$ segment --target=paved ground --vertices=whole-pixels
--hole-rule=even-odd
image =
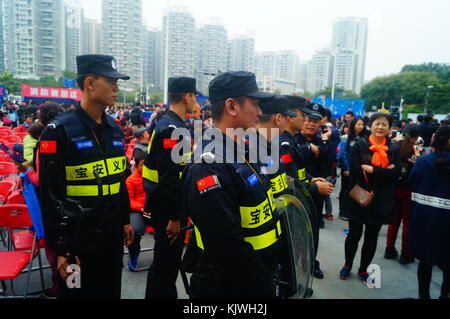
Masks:
[[[343,230],[349,227],[347,223],[337,219],[331,222],[325,221],[325,229],[321,230],[318,258],[325,276],[323,280],[314,280],[313,286],[314,292],[313,299],[392,299],[417,298],[417,262],[406,266],[399,264],[397,260],[387,260],[383,258],[387,227],[383,227],[379,238],[377,251],[373,263],[379,265],[381,270],[381,288],[369,289],[358,279],[355,273],[347,281],[343,281],[338,278],[338,273],[344,262],[344,248],[345,234]],[[124,270],[122,281],[122,299],[144,299],[147,276],[147,272],[133,273]],[[437,298],[440,293],[440,287],[442,280],[442,272],[435,266],[431,287],[431,298]],[[152,262],[153,252],[146,252],[141,255],[139,265],[143,267],[147,266]],[[31,291],[40,289],[39,273],[35,271],[32,275]],[[23,291],[25,275],[23,275],[15,281],[16,292],[19,293]],[[180,276],[177,283],[180,300],[187,298]],[[143,240],[142,247],[153,247],[153,239],[151,235],[146,235]],[[332,196],[334,214],[338,215],[338,207],[337,194],[339,190],[338,188]],[[47,288],[51,279],[49,270],[45,270],[44,275]],[[359,265],[360,249],[355,260],[355,268]],[[128,260],[126,255],[124,259],[125,266]],[[8,295],[11,292],[8,284]]]

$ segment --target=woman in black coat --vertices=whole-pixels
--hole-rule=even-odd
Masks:
[[[395,183],[400,174],[400,162],[399,149],[400,145],[390,140],[388,136],[390,135],[393,121],[392,116],[384,113],[377,113],[371,117],[370,124],[371,136],[359,139],[354,146],[350,155],[350,170],[349,193],[356,184],[373,193],[374,197],[368,207],[361,207],[355,200],[350,200],[349,232],[345,244],[345,266],[341,269],[340,278],[344,280],[349,277],[361,237],[365,225],[364,242],[362,249],[360,267],[358,273],[359,277],[366,283],[369,276],[366,270],[372,261],[376,251],[378,236],[383,225],[392,224],[395,204],[394,197]]]

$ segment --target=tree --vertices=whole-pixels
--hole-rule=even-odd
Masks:
[[[1,84],[5,85],[10,95],[11,94],[17,95],[21,94],[21,84],[12,74],[5,72],[0,75],[0,84]]]
[[[78,75],[74,72],[69,70],[64,70],[61,75],[58,79],[58,86],[56,87],[63,88],[64,86],[64,80],[67,79],[76,80],[77,76]]]
[[[427,72],[406,71],[400,73],[374,79],[363,87],[361,93],[362,98],[367,100],[367,107],[374,105],[380,108],[384,102],[386,107],[396,105],[400,105],[402,98],[405,104],[418,105],[425,107],[427,94],[429,85],[434,87],[429,93],[428,100],[428,110],[435,113],[440,112],[449,112],[450,102],[450,95],[447,84],[435,74]]]
[[[406,65],[402,68],[401,73],[410,72],[422,72],[431,73],[439,77],[440,79],[449,81],[450,79],[450,66],[445,64],[431,63],[423,63],[425,64],[417,65]]]
[[[349,90],[345,90],[344,88],[336,87],[335,90],[335,98],[340,99],[359,99],[360,97],[356,92]],[[315,97],[319,97],[324,96],[327,98],[331,98],[332,96],[332,88],[330,87],[326,87],[326,88],[320,91],[316,92],[313,96]]]

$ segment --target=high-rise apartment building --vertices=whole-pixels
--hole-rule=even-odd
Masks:
[[[161,60],[161,30],[145,30],[144,37],[145,37],[144,66],[145,69],[144,80],[147,86],[154,88],[160,88],[160,84],[161,70],[160,66]]]
[[[3,20],[4,22],[3,15],[3,4],[4,0],[0,0],[0,73],[3,73],[5,70],[5,63],[4,48],[5,50],[4,43],[4,31]]]
[[[255,72],[255,39],[250,36],[242,36],[228,41],[227,56],[227,71],[244,71]]]
[[[101,46],[102,28],[101,23],[95,20],[89,19],[84,19],[82,29],[83,29],[82,34],[83,34],[82,41],[82,54],[98,54],[102,51]]]
[[[162,89],[167,86],[166,79],[175,76],[184,76],[195,77],[195,41],[196,35],[195,20],[188,8],[179,6],[181,7],[170,7],[165,13],[163,19],[162,35],[161,40],[162,47],[161,54],[161,68],[160,85]],[[168,62],[166,69],[166,57]]]
[[[224,26],[215,19],[207,23],[197,30],[196,49],[196,73],[197,85],[202,93],[206,94],[208,90],[209,82],[217,75],[222,72],[225,72],[227,61],[227,32]]]
[[[297,53],[294,51],[277,51],[273,52],[263,52],[257,53],[256,62],[256,72],[258,80],[263,80],[264,77],[268,76],[272,77],[276,79],[283,80],[296,83],[298,78],[298,73],[299,59]]]
[[[334,24],[333,28],[332,47],[331,46],[332,54],[336,57],[335,76],[336,86],[359,93],[364,82],[367,47],[368,29],[368,22],[366,18],[352,17],[338,18]]]
[[[118,65],[119,71],[131,77],[130,81],[125,81],[120,84],[125,88],[140,87],[143,83],[143,67],[144,63],[143,48],[144,42],[142,36],[142,0],[136,0],[130,1],[124,0],[102,0],[102,45],[101,52],[115,57]]]
[[[315,93],[326,88],[327,87],[331,87],[332,83],[333,71],[333,63],[334,59],[331,53],[330,49],[325,49],[315,53],[311,61],[310,70],[310,77],[309,90],[311,93]]]
[[[47,75],[57,75],[61,73],[64,63],[63,59],[65,50],[63,33],[64,29],[63,18],[64,14],[62,0],[9,0],[4,2],[4,23],[5,45],[8,49],[5,53],[5,69],[19,78],[37,78]]]
[[[85,36],[83,33],[84,18],[84,14],[83,9],[79,1],[71,0],[66,0],[64,8],[65,24],[65,69],[75,72],[77,71],[76,56],[77,56],[82,54],[83,46],[83,39]]]

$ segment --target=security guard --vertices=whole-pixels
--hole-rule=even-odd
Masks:
[[[271,93],[260,92],[257,86],[254,74],[240,71],[223,73],[217,76],[210,84],[209,89],[212,106],[212,114],[216,130],[210,142],[197,149],[194,155],[194,162],[187,167],[183,174],[183,207],[194,222],[196,242],[201,252],[197,268],[191,279],[191,294],[197,298],[271,298],[275,296],[274,278],[279,258],[279,239],[282,233],[277,211],[274,206],[270,182],[261,172],[256,163],[250,163],[246,155],[244,142],[233,131],[238,128],[246,130],[255,127],[261,114],[258,101],[274,97]]]
[[[144,209],[147,213],[151,213],[154,228],[155,248],[153,261],[148,274],[146,294],[146,299],[154,298],[173,299],[177,298],[176,282],[181,262],[181,257],[183,246],[183,236],[179,236],[181,227],[185,226],[186,220],[182,213],[181,202],[180,177],[187,161],[177,163],[172,158],[172,152],[177,145],[190,140],[190,136],[173,137],[172,135],[176,129],[187,129],[185,124],[186,114],[192,113],[197,102],[196,95],[201,93],[196,90],[196,79],[187,77],[174,77],[169,79],[168,89],[171,108],[166,115],[159,120],[153,132],[149,146],[149,153],[145,160],[143,170],[144,189],[146,194],[146,201]],[[188,159],[193,154],[189,151],[182,155]]]
[[[322,116],[320,112],[323,107],[317,104],[309,103],[305,106],[309,110],[305,115],[305,121],[301,131],[295,135],[295,139],[300,147],[310,147],[312,151],[304,159],[304,164],[308,173],[316,177],[316,180],[325,185],[324,192],[311,192],[318,215],[317,224],[320,228],[323,224],[323,218],[322,214],[324,202],[324,195],[330,195],[334,188],[333,184],[327,182],[325,179],[333,161],[333,152],[328,144],[328,140],[331,135],[331,130],[320,136],[316,134],[319,132]],[[324,275],[320,268],[320,264],[316,259],[314,274],[317,279],[323,279]],[[316,247],[316,256],[318,249],[319,239],[317,238],[315,243]],[[317,235],[320,229],[317,229]]]
[[[277,96],[272,99],[266,100],[260,102],[260,107],[263,113],[259,120],[257,127],[258,133],[258,143],[255,152],[260,153],[257,148],[265,145],[267,149],[265,158],[260,160],[262,167],[262,172],[267,174],[271,182],[273,196],[276,197],[284,193],[288,186],[287,176],[284,165],[280,159],[279,154],[279,140],[280,134],[283,134],[286,128],[287,122],[287,117],[296,118],[297,114],[289,109],[288,99],[283,96]],[[277,154],[272,154],[272,151],[275,151],[275,147],[278,147]],[[276,145],[271,144],[275,141]],[[275,129],[277,131],[271,131]]]
[[[287,175],[295,178],[300,181],[311,194],[314,204],[316,210],[314,216],[318,220],[312,221],[314,237],[315,253],[317,255],[319,236],[319,231],[318,226],[321,218],[321,212],[316,203],[318,198],[322,198],[322,196],[331,194],[333,190],[333,185],[321,177],[313,177],[315,172],[308,170],[306,158],[312,158],[320,150],[316,145],[307,143],[298,144],[297,137],[304,127],[305,116],[312,117],[318,115],[308,108],[309,102],[302,97],[288,96],[289,105],[297,114],[297,118],[288,118],[288,123],[285,132],[281,135],[280,142],[280,150],[281,160],[286,169]],[[320,268],[320,264],[316,260],[314,271],[316,278],[323,278],[323,274]]]
[[[120,78],[128,81],[129,77],[118,72],[115,57],[102,55],[86,55],[77,57],[78,77],[77,82],[82,92],[81,102],[76,109],[60,116],[45,128],[40,140],[39,151],[40,196],[47,244],[58,252],[59,287],[58,298],[120,298],[123,250],[123,244],[130,245],[133,239],[133,232],[129,218],[129,198],[123,175],[127,166],[127,162],[124,151],[123,135],[119,126],[104,112],[106,107],[114,105],[118,98],[119,87],[117,83]],[[79,269],[73,267],[76,263]],[[80,271],[78,279],[76,272]]]

